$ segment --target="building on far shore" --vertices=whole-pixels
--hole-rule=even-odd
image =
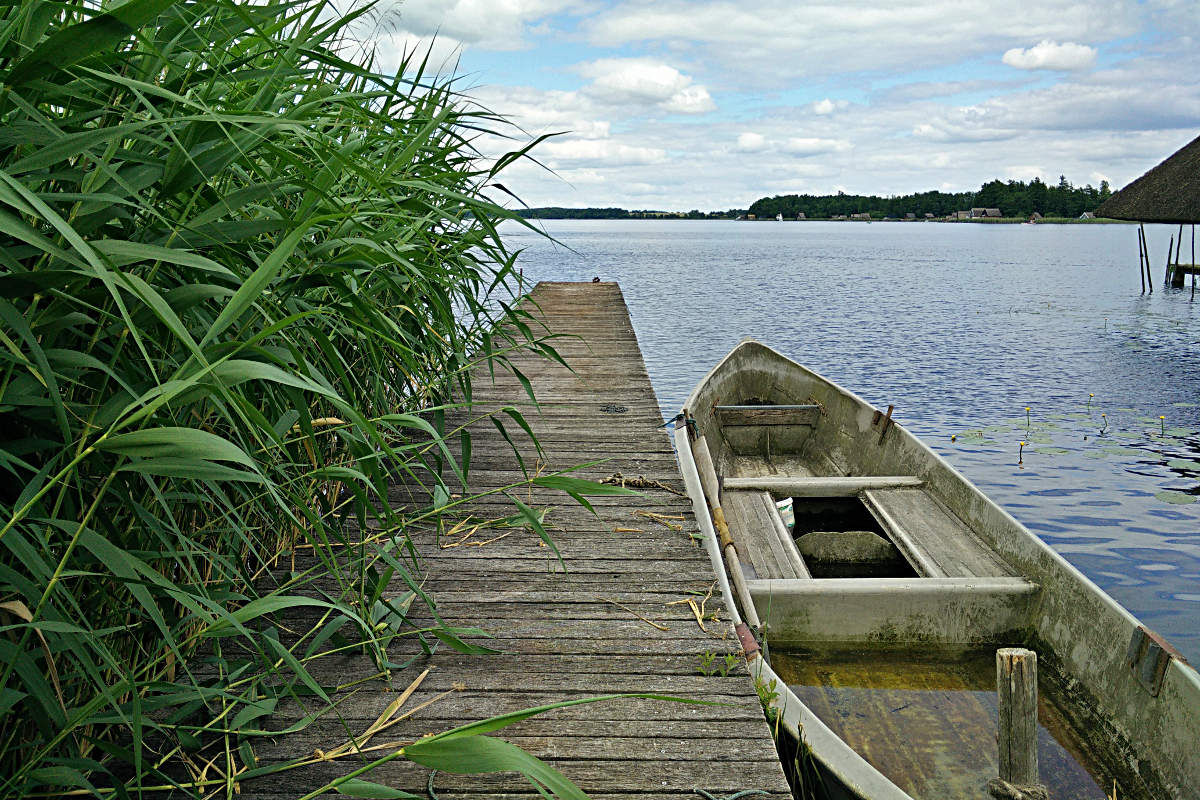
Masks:
[[[798,212],[796,219],[800,221],[806,220],[806,214],[803,212]]]
[[[860,213],[855,213],[850,215],[850,220],[870,220],[871,216],[869,212],[862,212]]]
[[[970,211],[970,218],[999,218],[1003,216],[999,208],[972,208]]]

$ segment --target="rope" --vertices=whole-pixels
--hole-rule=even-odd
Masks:
[[[640,489],[657,488],[682,496],[687,496],[684,492],[658,481],[647,479],[643,474],[636,477],[626,477],[617,472],[602,480],[598,483]]]
[[[429,775],[426,788],[430,800],[440,800],[434,791],[433,785],[435,777],[438,771],[437,769],[433,769]]]
[[[998,800],[1048,800],[1049,796],[1047,788],[1040,784],[1025,786],[1013,784],[997,777],[988,781],[987,788],[989,794]]]

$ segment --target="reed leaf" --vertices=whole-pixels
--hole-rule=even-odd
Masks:
[[[167,786],[184,796],[232,795],[236,777],[292,767],[256,764],[254,741],[302,730],[338,702],[312,668],[324,654],[357,650],[389,671],[388,644],[400,635],[469,652],[488,652],[478,629],[442,625],[409,557],[411,524],[435,522],[448,495],[440,467],[467,486],[470,435],[445,429],[443,410],[470,401],[472,368],[512,369],[506,354],[525,347],[562,361],[514,300],[522,288],[496,223],[513,216],[485,194],[499,169],[527,151],[488,161],[471,147],[471,138],[504,125],[412,59],[385,76],[347,31],[383,23],[368,4],[345,13],[326,0],[134,0],[118,3],[20,1],[0,7],[0,480],[0,797],[81,793],[116,798]],[[480,768],[521,768],[565,797],[576,791],[513,749],[465,744]],[[443,501],[402,517],[385,503],[388,483],[418,479]],[[306,715],[277,722],[271,716],[285,697],[314,701]],[[607,491],[561,477],[541,481],[578,498]],[[413,629],[407,611],[412,602],[428,604],[434,627]],[[355,772],[335,788],[346,793],[380,791]],[[303,567],[286,570],[277,558],[302,552]],[[503,409],[508,422],[533,433],[516,409]],[[389,583],[409,593],[402,602],[385,599]],[[450,743],[416,749],[431,760]],[[283,621],[315,620],[303,631]]]

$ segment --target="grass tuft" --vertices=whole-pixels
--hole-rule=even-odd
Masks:
[[[417,478],[443,499],[467,480],[470,440],[440,423],[451,398],[470,399],[469,371],[480,358],[503,370],[507,352],[527,345],[556,356],[513,302],[518,277],[495,224],[510,215],[487,198],[496,172],[471,143],[504,123],[460,98],[452,81],[425,75],[419,59],[407,59],[396,77],[379,73],[344,31],[369,24],[370,6],[343,15],[330,2],[132,0],[124,4],[22,1],[0,10],[0,471],[0,797],[74,793],[121,797],[172,784],[188,796],[232,795],[238,777],[271,771],[255,765],[255,742],[281,734],[268,721],[279,702],[302,699],[319,709],[291,727],[300,730],[333,702],[311,668],[330,649],[364,651],[386,675],[388,642],[401,635],[476,652],[471,629],[413,629],[408,604],[429,601],[411,575],[406,520],[384,502],[389,480]],[[311,630],[282,629],[278,619],[299,609]],[[384,591],[399,581],[413,588],[402,602]],[[438,517],[432,507],[415,515],[426,523]],[[278,559],[303,554],[294,570]],[[557,779],[533,765],[543,785]]]

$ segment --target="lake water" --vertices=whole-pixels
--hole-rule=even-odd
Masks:
[[[745,335],[757,338],[881,407],[896,405],[894,416],[1148,625],[1164,635],[1195,663],[1200,661],[1200,503],[1200,397],[1200,297],[1161,287],[1168,239],[1175,228],[1148,225],[1155,293],[1140,295],[1135,227],[1120,225],[999,225],[919,223],[634,221],[549,221],[541,223],[560,245],[506,222],[509,245],[525,249],[518,263],[531,280],[619,280],[665,417],[674,415],[698,380]]]

